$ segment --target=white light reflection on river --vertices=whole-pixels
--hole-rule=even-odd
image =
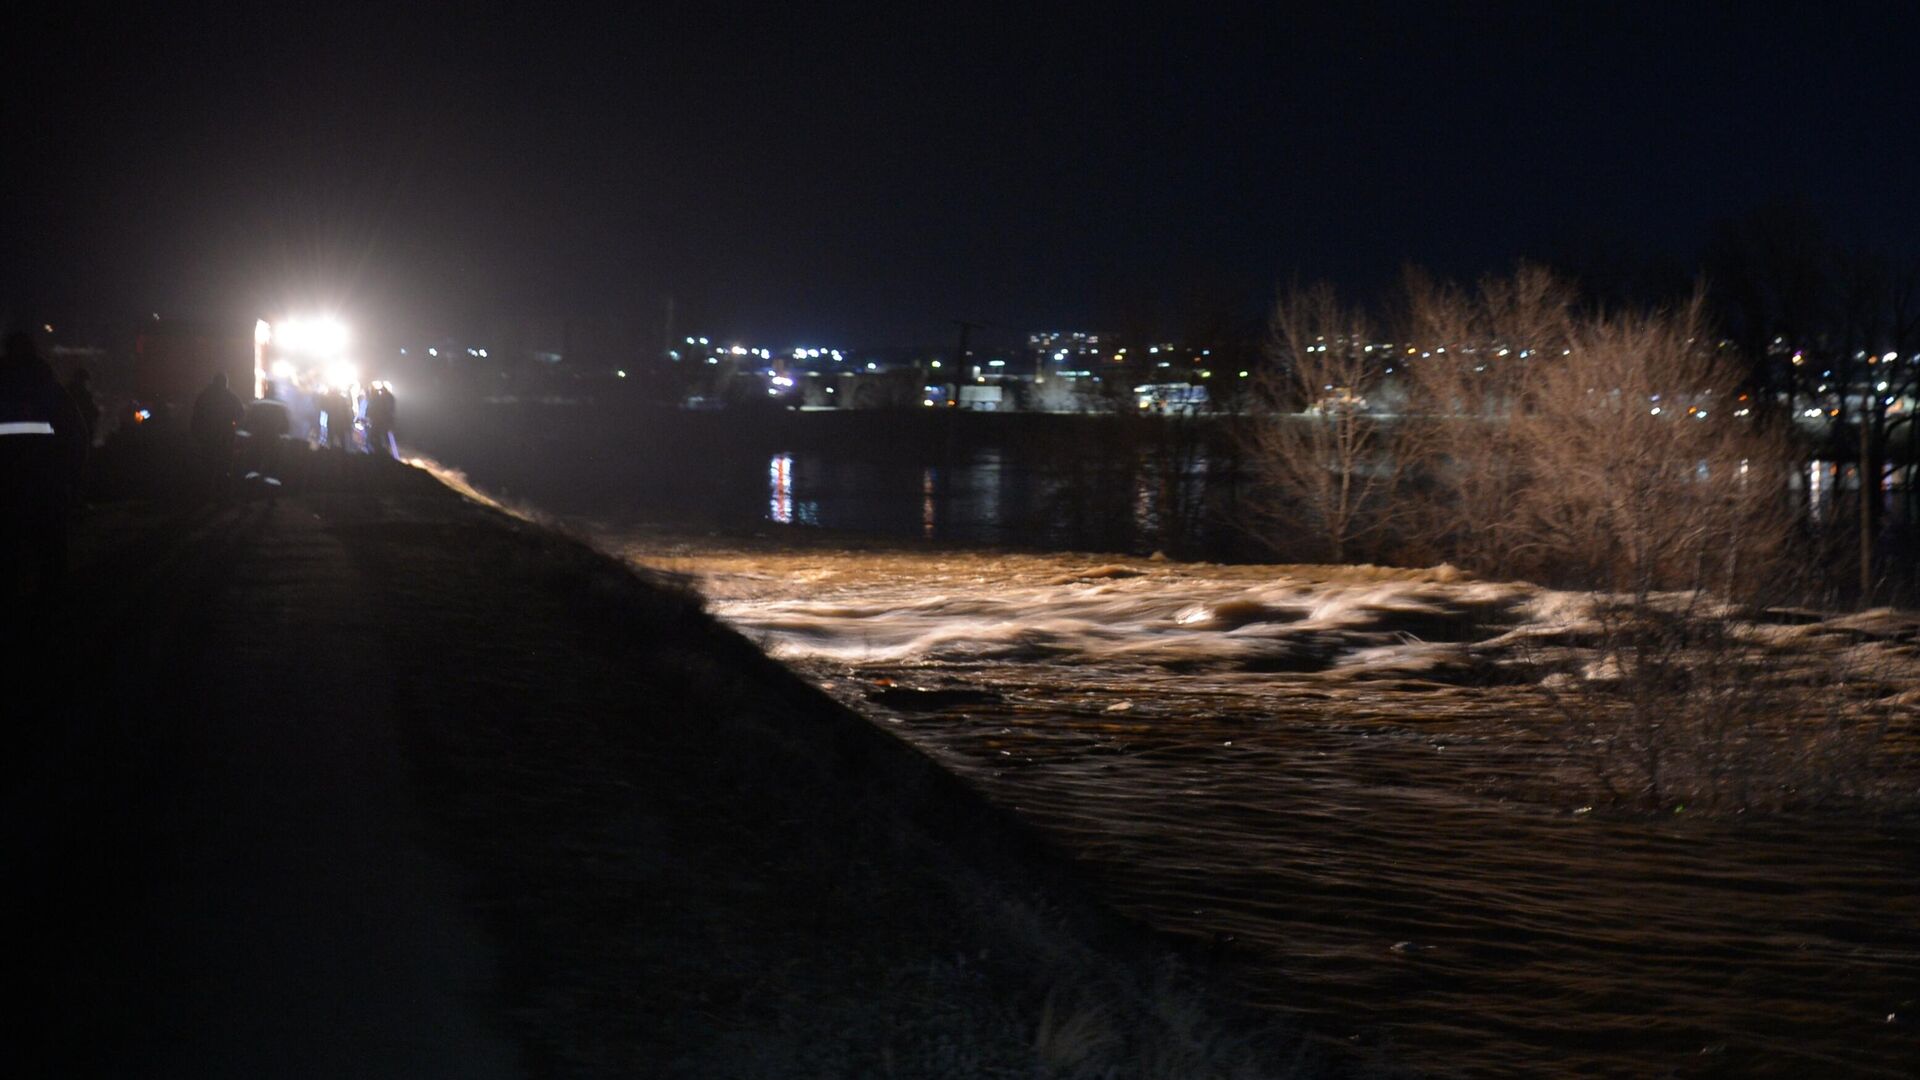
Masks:
[[[771,459],[769,467],[770,496],[768,517],[777,523],[788,524],[793,522],[792,503],[792,456],[788,454],[778,454]]]
[[[934,468],[928,467],[922,470],[922,536],[930,540],[936,537],[936,476]]]

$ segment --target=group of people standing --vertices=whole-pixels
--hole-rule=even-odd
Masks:
[[[101,410],[92,393],[89,372],[79,368],[63,386],[39,352],[30,333],[18,332],[6,336],[0,363],[0,578],[0,596],[62,591],[68,578],[68,524],[80,502],[82,474],[95,438]],[[270,381],[259,399],[243,404],[223,374],[214,376],[194,400],[189,431],[203,475],[214,493],[224,495],[233,474],[262,478],[277,487],[285,447],[296,434],[293,410]],[[362,399],[335,392],[316,400],[322,412],[305,425],[316,444],[341,453],[366,452],[397,459],[395,431],[397,401],[389,385],[378,381]],[[365,442],[355,435],[364,419]]]
[[[265,477],[277,486],[284,441],[294,433],[294,414],[272,381],[264,382],[260,398],[244,405],[231,389],[225,374],[217,374],[196,398],[189,428],[211,475],[223,479],[236,470]],[[397,400],[385,383],[376,383],[359,410],[345,392],[330,389],[312,399],[317,413],[307,425],[315,445],[343,453],[361,451],[392,458],[399,457],[395,433]],[[366,438],[363,448],[356,439],[357,414],[364,411]]]

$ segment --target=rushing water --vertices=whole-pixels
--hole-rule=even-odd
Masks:
[[[755,635],[825,688],[943,760],[1050,833],[1096,874],[1118,906],[1160,927],[1217,945],[1244,978],[1248,997],[1336,1039],[1386,1043],[1397,1059],[1437,1076],[1913,1076],[1920,1057],[1920,822],[1830,815],[1659,819],[1588,811],[1578,777],[1545,751],[1534,693],[1497,672],[1579,620],[1578,599],[1521,586],[1472,583],[1441,573],[1222,566],[1059,556],[692,545],[629,533],[606,538],[632,557],[699,576],[717,614]],[[1823,653],[1865,650],[1910,667],[1911,622],[1887,618],[1754,628],[1760,636]]]
[[[927,539],[1071,546],[1096,519],[1048,518],[1086,475],[986,453],[947,475],[913,458],[719,455],[706,473],[553,481],[525,472],[513,483],[628,558],[698,577],[713,609],[836,696],[942,760],[1043,829],[1087,867],[1122,911],[1216,949],[1253,1002],[1299,1020],[1328,1039],[1384,1046],[1391,1058],[1431,1074],[1481,1077],[1816,1076],[1920,1076],[1920,820],[1908,813],[1628,814],[1591,806],[1592,785],[1532,686],[1542,657],[1573,658],[1592,629],[1579,597],[1431,572],[1232,566],[1138,558],[949,550]],[[1885,614],[1847,619],[1790,618],[1743,627],[1744,640],[1873,678],[1863,690],[1903,718],[1887,745],[1893,786],[1916,788],[1911,705],[1919,701],[1914,620]],[[1154,489],[1123,469],[1098,513],[1140,514],[1124,546],[1148,552]],[[882,538],[854,548],[821,539],[816,524]],[[696,520],[719,533],[656,532],[642,522]]]

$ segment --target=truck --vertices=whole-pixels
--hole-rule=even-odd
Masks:
[[[256,393],[256,374],[260,363],[258,333],[242,325],[157,319],[140,327],[134,339],[131,387],[133,415],[140,421],[165,410],[187,411],[217,373],[226,375],[229,387],[242,398]]]

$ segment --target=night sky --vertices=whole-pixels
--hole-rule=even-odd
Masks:
[[[1254,308],[1289,276],[1328,277],[1363,292],[1390,282],[1407,259],[1456,275],[1595,249],[1693,259],[1713,222],[1780,199],[1803,199],[1841,238],[1920,252],[1915,19],[1897,9],[1699,5],[1691,15],[1610,5],[1172,6],[1149,18],[1090,4],[1058,16],[963,7],[901,11],[704,5],[360,7],[320,4],[211,12],[185,5],[143,15],[79,5],[4,15],[7,46],[4,316],[14,323],[51,311],[233,317],[326,306],[394,335],[484,327],[503,317],[649,316],[674,295],[685,326],[776,345],[946,342],[955,317],[983,322],[999,337],[1042,328],[1112,327],[1207,296]]]

